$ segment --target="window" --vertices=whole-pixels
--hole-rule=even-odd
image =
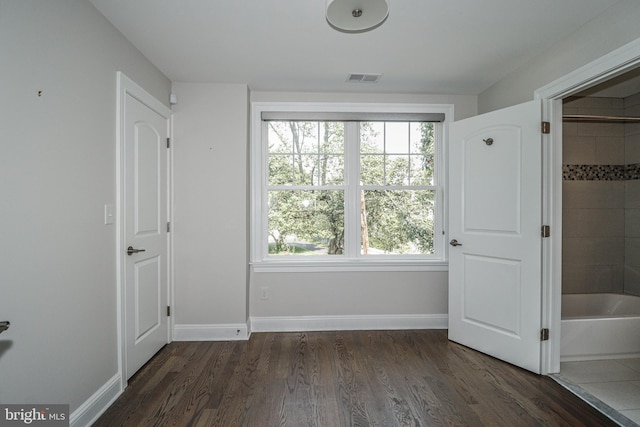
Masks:
[[[444,112],[451,113],[447,108],[416,106],[404,107],[405,111],[385,111],[389,106],[374,105],[296,104],[284,106],[279,104],[254,104],[253,145],[253,187],[252,256],[254,265],[322,266],[426,266],[443,262],[443,217],[444,213],[442,144]]]

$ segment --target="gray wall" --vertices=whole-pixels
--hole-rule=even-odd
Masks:
[[[121,70],[163,102],[169,98],[170,82],[149,62],[85,0],[0,0],[0,117],[2,133],[2,153],[0,157],[0,319],[12,321],[12,327],[0,336],[0,403],[70,403],[72,412],[117,374],[116,275],[115,228],[103,225],[103,205],[116,203],[115,149],[116,99],[116,71]]]
[[[640,3],[636,0],[624,0],[611,7],[578,30],[555,44],[538,56],[502,79],[479,95],[478,102],[478,108],[480,113],[491,111],[517,104],[533,99],[534,91],[575,70],[630,42],[640,38]]]
[[[175,321],[177,325],[206,325],[247,324],[248,217],[248,87],[240,84],[204,84],[173,83],[173,91],[179,100],[174,109],[174,221]]]
[[[235,325],[246,321],[248,317],[279,317],[284,316],[445,314],[447,310],[447,272],[367,273],[363,272],[299,273],[252,273],[247,277],[249,244],[248,235],[249,169],[247,148],[249,116],[246,85],[174,83],[173,90],[179,100],[174,109],[175,274],[176,326],[180,338],[183,330],[195,330],[200,327],[235,333]],[[251,101],[400,102],[454,104],[457,119],[476,115],[476,96],[439,96],[251,92]],[[260,300],[260,289],[263,285],[270,288],[270,300]]]

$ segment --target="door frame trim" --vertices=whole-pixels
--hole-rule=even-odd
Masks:
[[[550,226],[552,231],[550,238],[543,241],[542,254],[542,328],[549,328],[551,332],[549,341],[543,341],[541,348],[541,374],[559,373],[560,369],[562,272],[562,99],[617,76],[640,66],[640,38],[622,46],[536,90],[533,98],[542,100],[543,120],[551,122],[551,133],[543,136],[543,223]]]
[[[124,222],[125,188],[124,138],[125,132],[124,126],[125,100],[127,95],[131,95],[158,113],[168,121],[168,136],[173,137],[173,118],[171,109],[162,103],[127,76],[122,71],[116,71],[116,85],[117,89],[116,104],[116,215],[115,223],[116,227],[116,288],[117,310],[117,339],[118,373],[120,380],[120,393],[127,387],[125,312],[125,293],[124,289],[125,279],[125,231]],[[173,307],[173,244],[172,233],[167,233],[167,303]],[[172,150],[167,151],[167,221],[171,221],[173,208],[173,167]],[[174,317],[172,314],[167,321],[167,343],[172,342],[173,321]]]

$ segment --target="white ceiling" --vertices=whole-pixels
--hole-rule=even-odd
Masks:
[[[192,82],[247,83],[252,90],[286,91],[387,92],[405,93],[478,94],[620,0],[389,0],[390,12],[387,21],[373,31],[357,34],[342,33],[330,28],[325,19],[326,0],[90,0],[92,4],[152,62],[173,81]],[[383,73],[378,83],[346,83],[348,73]]]

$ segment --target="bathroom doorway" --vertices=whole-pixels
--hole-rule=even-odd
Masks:
[[[610,413],[610,418],[618,417],[620,425],[637,425],[634,421],[588,393],[573,383],[563,380],[561,366],[561,347],[563,343],[561,306],[563,286],[563,227],[570,226],[563,223],[563,125],[563,103],[578,95],[604,88],[595,86],[602,84],[614,85],[616,78],[624,79],[633,76],[619,77],[624,74],[633,72],[640,67],[640,39],[637,39],[577,69],[534,91],[535,98],[543,100],[543,119],[550,122],[550,133],[543,138],[543,223],[550,226],[550,237],[543,240],[543,258],[542,327],[550,330],[547,341],[543,341],[542,350],[542,371],[596,406],[601,404],[603,412]],[[637,339],[637,328],[633,336]],[[630,412],[630,416],[638,415]]]
[[[562,99],[562,282],[560,365],[558,380],[622,425],[640,422],[640,69],[635,69]]]

